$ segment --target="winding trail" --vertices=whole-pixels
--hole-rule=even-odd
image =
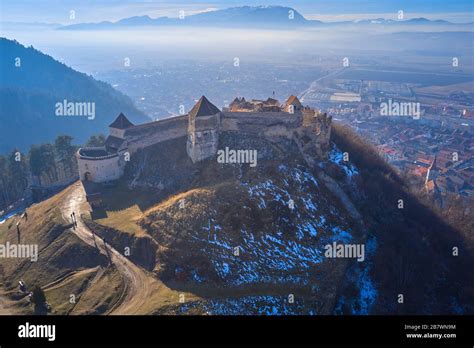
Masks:
[[[70,221],[70,216],[73,211],[76,217],[77,223],[76,229],[71,229],[76,235],[86,243],[99,249],[102,254],[106,255],[110,255],[111,261],[123,277],[125,285],[125,290],[120,299],[106,314],[145,314],[153,312],[154,306],[163,301],[148,301],[153,297],[160,295],[165,302],[173,302],[177,300],[179,295],[167,287],[150,273],[139,267],[115,249],[109,244],[105,245],[101,238],[96,235],[95,238],[92,232],[81,219],[81,214],[86,213],[88,204],[86,202],[84,189],[81,183],[76,183],[70,194],[66,197],[62,211],[63,216],[66,221]]]

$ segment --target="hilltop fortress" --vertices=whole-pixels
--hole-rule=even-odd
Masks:
[[[193,163],[214,157],[218,151],[219,141],[219,133],[224,132],[234,132],[252,135],[275,141],[282,137],[295,140],[301,151],[308,151],[321,158],[327,156],[331,129],[331,118],[301,104],[297,97],[291,96],[284,104],[280,104],[276,99],[269,98],[265,101],[236,98],[229,106],[221,111],[203,95],[188,114],[177,116],[139,125],[133,125],[122,112],[109,127],[109,135],[106,140],[104,147],[80,148],[76,155],[78,162],[80,180],[99,183],[119,179],[123,174],[126,162],[130,160],[130,156],[137,151],[171,139],[183,138],[183,147],[186,141],[186,151]]]

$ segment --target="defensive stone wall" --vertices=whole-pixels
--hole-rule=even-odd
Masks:
[[[262,113],[256,112],[223,112],[222,119],[222,131],[238,131],[258,135],[267,135],[271,136],[280,135],[287,135],[292,129],[296,129],[302,126],[302,114],[298,112],[291,114],[283,112],[266,112]]]
[[[128,150],[131,154],[139,149],[145,148],[164,141],[183,137],[187,135],[188,119],[187,115],[182,115],[140,125],[127,130],[125,134]]]

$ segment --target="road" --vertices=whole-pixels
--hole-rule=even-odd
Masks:
[[[314,90],[317,86],[318,82],[319,82],[327,78],[332,77],[344,71],[347,68],[341,68],[343,69],[338,69],[333,71],[328,74],[321,77],[311,82],[310,86],[307,89],[300,93],[299,98],[301,102],[303,102],[305,98],[306,95]]]
[[[71,221],[70,216],[73,211],[77,219],[77,228],[72,230],[78,237],[91,246],[98,247],[101,253],[107,256],[107,248],[112,262],[123,277],[125,285],[125,291],[123,296],[117,304],[111,308],[107,314],[118,314],[122,315],[129,314],[146,314],[150,309],[145,306],[148,299],[155,295],[157,290],[165,286],[149,273],[136,265],[119,252],[109,245],[105,246],[103,241],[98,236],[94,237],[91,230],[86,226],[80,217],[82,214],[87,212],[87,205],[85,202],[85,193],[82,184],[77,183],[66,199],[62,210],[64,219]]]

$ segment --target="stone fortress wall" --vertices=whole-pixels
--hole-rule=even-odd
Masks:
[[[282,112],[222,112],[222,130],[227,131],[236,131],[254,134],[256,134],[270,127],[279,126],[289,129],[299,128],[302,124],[303,117],[301,112],[296,112],[293,114]]]
[[[169,118],[135,126],[122,114],[110,125],[110,134],[107,139],[105,147],[92,149],[84,148],[78,150],[77,155],[81,180],[89,180],[95,182],[104,182],[118,179],[122,174],[128,157],[137,151],[167,140],[187,137],[186,146],[187,152],[191,160],[195,163],[216,155],[218,148],[219,136],[220,132],[236,132],[258,136],[277,141],[279,137],[293,138],[305,147],[312,147],[317,156],[325,156],[329,148],[329,142],[331,126],[331,118],[312,109],[302,106],[297,97],[291,96],[284,105],[279,106],[278,101],[270,98],[266,101],[253,101],[247,102],[244,98],[235,100],[229,107],[221,111],[211,103],[203,96],[188,114]]]
[[[127,139],[128,150],[131,154],[137,151],[137,150],[145,148],[161,142],[178,138],[183,137],[187,135],[188,119],[187,115],[182,115],[140,125],[125,131],[125,136]]]

